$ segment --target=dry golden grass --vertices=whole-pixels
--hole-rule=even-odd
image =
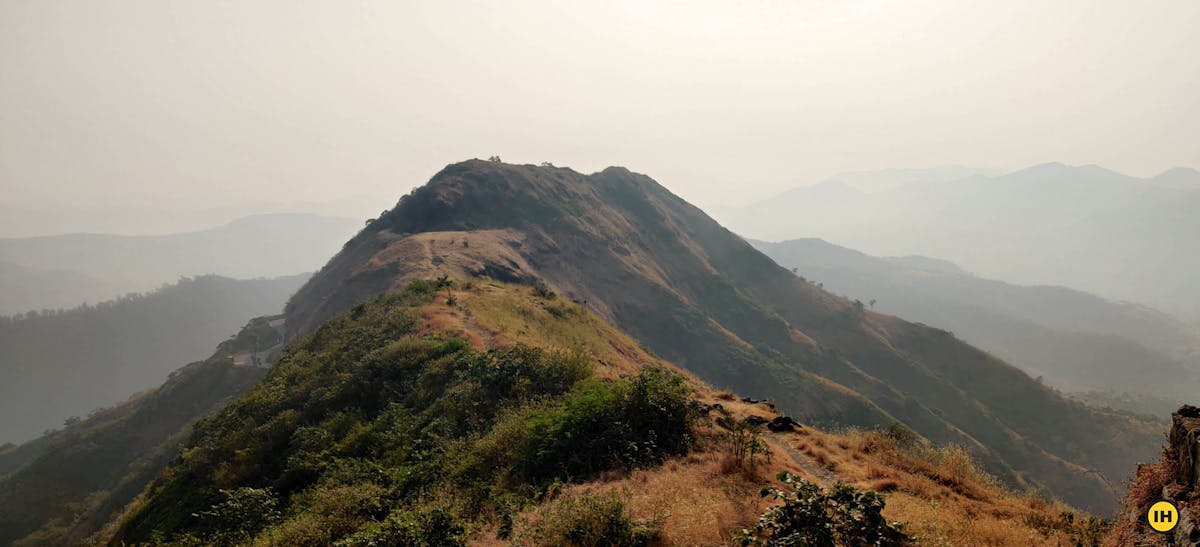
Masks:
[[[1023,496],[1004,490],[996,480],[979,469],[964,450],[955,446],[937,447],[920,441],[904,448],[880,432],[847,431],[837,434],[806,428],[799,432],[778,436],[778,440],[788,443],[799,453],[832,474],[835,480],[849,483],[862,490],[873,490],[886,494],[885,517],[902,523],[920,545],[1074,545],[1069,527],[1087,520],[1085,516],[1062,504],[1045,502],[1033,496]]]
[[[664,542],[673,545],[726,545],[731,538],[731,530],[751,523],[764,510],[755,494],[758,485],[736,474],[721,473],[720,464],[713,454],[696,454],[682,460],[675,460],[657,469],[636,471],[627,478],[610,482],[602,487],[628,491],[628,509],[635,518],[648,519],[663,516],[662,537]]]
[[[432,303],[423,307],[420,313],[421,325],[418,332],[462,337],[478,349],[510,347],[519,343],[549,349],[581,350],[596,358],[597,375],[605,379],[636,374],[641,368],[651,365],[660,366],[685,377],[691,385],[707,394],[711,388],[689,373],[648,353],[632,339],[582,306],[560,296],[555,298],[540,298],[533,295],[530,287],[483,280],[454,283],[449,293],[453,298],[453,305],[449,304],[446,291],[441,291]]]
[[[559,492],[558,496],[577,496],[585,492],[600,493],[616,492],[622,498],[631,517],[643,521],[656,520],[660,528],[662,544],[676,546],[730,546],[736,531],[751,526],[771,503],[759,496],[759,489],[783,471],[812,480],[812,476],[785,454],[777,444],[768,443],[771,453],[769,458],[762,458],[751,474],[744,468],[730,465],[719,447],[718,437],[723,431],[711,424],[704,424],[698,432],[697,449],[685,456],[670,459],[659,466],[626,472],[611,472],[589,482],[568,485]],[[497,539],[495,529],[486,529],[471,539],[471,545],[488,546],[509,545],[508,541]],[[517,521],[539,518],[549,500],[518,515]]]
[[[860,489],[885,493],[887,504],[883,515],[902,524],[918,545],[979,545],[983,546],[1032,545],[1075,545],[1067,515],[1079,523],[1085,518],[1066,506],[1004,491],[953,448],[904,449],[881,442],[875,433],[852,432],[833,434],[807,428],[795,433],[766,436],[773,453],[769,463],[764,462],[756,476],[748,477],[724,461],[711,437],[719,432],[710,426],[702,431],[702,446],[709,447],[653,468],[608,476],[599,480],[567,486],[561,495],[577,495],[583,492],[619,492],[634,519],[660,521],[664,545],[730,545],[733,530],[750,526],[769,505],[757,495],[758,488],[785,470],[828,487],[831,480],[847,482]],[[472,541],[480,545],[503,545],[489,530]],[[784,444],[790,445],[809,462],[797,462]],[[535,518],[540,508],[530,508],[519,518]],[[831,472],[820,460],[836,468]],[[819,473],[810,472],[817,465]]]
[[[757,495],[758,482],[746,480],[738,474],[729,475],[721,472],[717,453],[694,453],[687,456],[671,460],[658,467],[635,471],[631,473],[567,487],[559,495],[564,496],[580,495],[584,492],[600,493],[617,492],[625,502],[628,513],[637,520],[661,520],[661,541],[666,545],[709,546],[730,545],[733,530],[749,525],[767,508]],[[472,545],[505,545],[509,542],[497,539],[493,530],[487,530],[471,541]],[[518,522],[536,519],[542,510],[540,506],[523,511],[518,517]]]
[[[577,495],[585,491],[600,493],[616,492],[621,495],[631,516],[639,520],[660,520],[663,545],[694,546],[711,546],[730,545],[735,530],[751,526],[770,504],[758,495],[759,488],[782,470],[801,475],[805,472],[785,458],[774,457],[758,466],[758,475],[748,476],[736,469],[728,469],[722,461],[722,454],[715,450],[699,450],[685,456],[669,460],[660,466],[606,477],[596,481],[568,486],[560,495]],[[483,545],[500,545],[493,535],[485,534],[472,543]],[[535,518],[537,507],[522,513],[521,518]],[[716,432],[707,428],[701,435],[707,438]]]
[[[525,238],[521,232],[513,230],[481,230],[466,232],[462,231],[428,232],[401,236],[388,232],[381,235],[387,241],[384,247],[373,254],[362,266],[363,271],[389,264],[404,264],[405,271],[397,279],[396,289],[414,279],[432,279],[444,275],[460,279],[471,278],[473,273],[488,264],[514,264],[523,271],[533,271],[518,252],[514,251],[514,245],[519,247]]]
[[[885,514],[888,518],[906,523],[906,530],[920,545],[980,546],[1075,545],[1069,536],[1061,532],[1041,530],[1007,513],[991,511],[983,511],[967,506],[958,506],[950,502],[926,499],[904,492],[895,492],[888,496]]]

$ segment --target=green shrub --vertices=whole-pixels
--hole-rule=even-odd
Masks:
[[[721,416],[716,419],[716,424],[726,430],[717,439],[718,446],[722,453],[723,459],[720,463],[722,471],[727,473],[738,471],[750,476],[755,476],[759,459],[765,459],[769,461],[770,455],[769,447],[762,437],[760,426],[728,416]]]
[[[586,382],[567,394],[561,404],[544,410],[527,418],[523,443],[518,450],[516,467],[522,476],[543,483],[556,478],[582,478],[616,467],[627,468],[661,462],[665,457],[685,453],[693,441],[692,428],[700,413],[699,405],[691,397],[691,390],[680,377],[656,368],[646,368],[633,378],[625,378],[615,382]]]
[[[624,501],[614,492],[599,494],[585,492],[577,496],[561,498],[542,511],[537,520],[522,531],[518,544],[551,545],[586,547],[640,547],[652,544],[660,537],[658,521],[637,521],[627,514]]]
[[[244,487],[233,490],[220,490],[224,499],[210,508],[197,514],[206,533],[206,539],[213,544],[228,545],[241,543],[277,521],[280,517],[277,499],[269,489],[260,489]]]
[[[532,294],[538,298],[553,299],[558,295],[543,281],[539,279],[534,282],[532,289]]]
[[[887,438],[894,442],[899,448],[904,449],[915,445],[919,443],[921,438],[918,434],[902,424],[893,422],[882,429],[882,434]]]
[[[905,544],[908,540],[899,523],[890,523],[880,514],[884,506],[884,498],[875,492],[860,492],[847,484],[838,484],[830,493],[823,493],[817,485],[783,471],[777,478],[794,489],[791,493],[769,486],[762,488],[762,496],[773,498],[783,503],[773,507],[761,516],[753,529],[741,530],[738,541],[744,546],[770,546],[801,545],[817,547],[887,545]]]
[[[451,547],[465,545],[465,528],[451,513],[439,508],[421,511],[411,510],[403,510],[392,513],[382,522],[369,524],[357,532],[335,543],[339,546],[368,547],[384,546],[411,547]]]
[[[571,353],[563,351],[548,353],[536,348],[519,345],[509,349],[495,350],[465,358],[465,377],[474,384],[473,396],[482,397],[487,404],[495,406],[503,401],[524,402],[536,397],[561,395],[571,389],[575,384],[591,375],[591,365],[586,355],[578,352]]]

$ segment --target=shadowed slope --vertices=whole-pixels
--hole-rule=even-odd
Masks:
[[[260,380],[264,369],[232,366],[228,354],[238,349],[236,339],[222,343],[212,358],[177,369],[164,384],[110,408],[97,410],[80,422],[0,454],[5,468],[0,470],[0,545],[7,545],[24,537],[21,545],[55,545],[78,544],[106,523],[176,456],[196,420],[222,407],[229,399],[237,396]]]
[[[951,330],[965,340],[1016,365],[1033,376],[1044,376],[1045,383],[1070,392],[1091,391],[1135,394],[1133,401],[1163,399],[1169,412],[1200,390],[1200,372],[1187,363],[1199,360],[1200,341],[1186,324],[1161,312],[1135,304],[1112,301],[1063,287],[1017,285],[976,277],[947,262],[921,257],[888,258],[871,256],[817,239],[801,239],[775,243],[751,241],[752,245],[797,274],[819,282],[833,292],[870,302],[873,309]]]

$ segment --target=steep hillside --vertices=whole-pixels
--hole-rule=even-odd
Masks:
[[[874,309],[955,332],[965,340],[1016,365],[1033,376],[1041,376],[1049,384],[1064,390],[1124,393],[1165,399],[1168,408],[1154,415],[1165,415],[1200,390],[1200,341],[1186,324],[1143,306],[1115,302],[1063,287],[1028,287],[979,278],[948,263],[917,257],[878,258],[816,239],[802,239],[776,243],[750,242],[781,265],[823,285],[829,291],[869,303]]]
[[[1107,513],[1115,506],[1114,486],[1153,445],[1153,425],[1131,416],[1094,410],[1068,400],[1009,365],[954,338],[949,333],[882,315],[803,281],[647,177],[614,167],[589,176],[562,168],[509,165],[475,160],[449,166],[358,235],[290,301],[286,314],[293,338],[369,297],[401,289],[410,279],[443,275],[545,284],[602,315],[659,355],[715,385],[775,401],[780,409],[806,422],[873,427],[899,421],[935,442],[961,444],[1010,485],[1044,488],[1084,508]]]
[[[262,368],[232,366],[229,353],[250,350],[252,346],[243,347],[236,339],[222,343],[212,358],[179,368],[160,387],[143,392],[117,405],[93,411],[86,418],[23,445],[0,448],[0,544],[53,545],[78,544],[110,520],[143,489],[178,453],[179,446],[186,438],[193,422],[212,412],[254,384],[264,373]]]
[[[725,210],[720,218],[733,230],[752,238],[771,240],[818,237],[877,255],[928,255],[948,259],[984,276],[1018,283],[1064,285],[1116,299],[1145,303],[1194,322],[1200,321],[1200,290],[1193,281],[1200,273],[1200,259],[1191,251],[1199,227],[1195,212],[1200,196],[1194,169],[1174,169],[1150,180],[1131,177],[1093,165],[1075,166],[1049,163],[998,176],[975,175],[954,180],[907,183],[877,192],[857,190],[836,180],[796,189],[746,207]],[[826,199],[835,191],[838,199]]]
[[[308,278],[307,274],[273,279],[239,280],[208,276],[182,280],[148,294],[128,296],[112,301],[65,311],[0,318],[0,438],[0,442],[22,442],[47,429],[56,427],[72,416],[82,416],[96,408],[114,404],[134,393],[159,385],[174,368],[209,353],[214,346],[242,326],[247,318],[280,311],[288,297]]]
[[[315,270],[362,224],[360,220],[301,214],[281,214],[246,217],[217,228],[185,233],[147,236],[131,236],[100,234],[76,234],[22,238],[0,238],[0,289],[0,316],[33,310],[71,308],[87,302],[95,304],[126,293],[146,291],[185,276],[213,274],[237,278],[277,277]],[[87,281],[75,285],[63,286],[74,281]]]
[[[356,307],[292,346],[258,386],[223,411],[200,423],[180,462],[173,466],[123,518],[113,541],[143,542],[155,536],[177,538],[188,535],[218,544],[236,536],[239,543],[258,536],[264,543],[327,544],[350,535],[367,544],[393,544],[406,534],[417,534],[420,544],[446,544],[477,525],[481,516],[519,509],[554,481],[593,477],[605,471],[657,463],[686,452],[700,408],[687,396],[693,388],[612,328],[571,303],[547,298],[521,298],[529,289],[492,286],[455,292],[451,284],[419,281],[394,294]],[[263,497],[267,506],[278,505],[283,521],[268,531],[252,519],[225,520],[204,510],[221,504],[230,491]]]
[[[879,504],[887,521],[898,521],[904,534],[922,544],[1070,544],[1096,537],[1097,522],[1068,508],[1002,491],[957,448],[936,448],[902,429],[834,434],[780,420],[769,403],[742,401],[653,356],[601,318],[545,289],[476,280],[416,280],[390,295],[357,305],[296,342],[256,388],[198,426],[182,455],[98,540],[110,544],[151,540],[180,544],[330,545],[597,544],[728,545],[739,530],[749,529],[774,503],[757,495],[760,485],[785,486],[769,478],[784,470],[829,492],[855,493],[834,483],[885,492]],[[836,530],[851,517],[860,531],[875,528],[867,510],[849,509],[845,518],[816,507],[805,516]],[[774,419],[771,429],[753,425]]]

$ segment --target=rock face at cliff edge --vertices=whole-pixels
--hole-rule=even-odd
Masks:
[[[1123,501],[1123,508],[1119,514],[1113,531],[1106,539],[1105,545],[1158,545],[1168,538],[1173,546],[1200,546],[1200,407],[1185,405],[1171,415],[1171,425],[1158,462],[1139,464]],[[1151,507],[1158,502],[1166,500],[1179,508],[1178,524],[1165,535],[1150,528],[1147,518]]]
[[[863,305],[828,293],[785,270],[704,214],[648,177],[615,166],[587,176],[569,169],[471,160],[448,166],[360,232],[290,301],[287,312],[291,337],[313,330],[324,321],[366,299],[400,289],[408,280],[446,275],[452,278],[484,277],[523,283],[544,283],[609,319],[658,355],[692,371],[709,382],[751,396],[771,398],[785,412],[807,423],[868,427],[900,422],[935,442],[961,444],[1004,481],[1018,487],[1041,488],[1080,507],[1106,515],[1116,508],[1115,487],[1137,463],[1154,452],[1157,424],[1128,415],[1092,409],[1066,399],[1011,366],[954,338],[953,334],[866,310]]]
[[[1168,436],[1168,452],[1175,456],[1174,475],[1171,480],[1163,489],[1163,498],[1177,503],[1181,509],[1180,523],[1173,532],[1176,545],[1194,546],[1200,544],[1200,509],[1197,505],[1200,500],[1200,408],[1186,405],[1172,415],[1172,427]]]

